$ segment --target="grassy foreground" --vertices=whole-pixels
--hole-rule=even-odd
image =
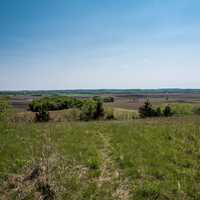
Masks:
[[[200,117],[194,117],[159,119],[153,119],[126,121],[121,122],[117,121],[104,122],[42,123],[11,123],[9,124],[0,122],[0,199],[49,199],[88,200],[143,199],[200,199]]]

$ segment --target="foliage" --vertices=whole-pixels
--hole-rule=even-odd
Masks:
[[[11,108],[11,107],[8,101],[4,100],[0,100],[0,120],[5,120],[8,116],[10,112]]]
[[[64,96],[68,95],[87,96],[91,96],[103,94],[109,94],[107,95],[114,94],[145,94],[143,93],[152,94],[161,94],[159,93],[169,94],[173,93],[180,94],[186,93],[189,94],[193,94],[200,93],[200,89],[106,89],[88,90],[84,89],[86,90],[57,90],[37,91],[0,91],[0,96],[3,95],[17,95],[38,96],[44,96],[42,95],[49,96],[57,96],[55,95]]]
[[[83,101],[76,98],[68,97],[44,97],[44,98],[33,100],[32,103],[29,104],[29,109],[34,112],[38,112],[40,109],[41,105],[45,106],[48,111],[59,110],[73,108],[81,108],[83,103]]]
[[[105,110],[104,119],[106,120],[110,120],[114,119],[114,109],[112,108],[106,108]]]
[[[169,117],[171,116],[175,113],[171,110],[173,109],[168,105],[166,105],[162,110],[161,107],[153,108],[153,107],[149,101],[147,100],[144,104],[144,105],[139,108],[140,117],[142,118],[151,117],[162,117],[160,116]]]
[[[102,104],[98,101],[94,100],[89,99],[91,100],[85,100],[81,109],[81,114],[80,116],[81,120],[88,121],[88,120],[97,119],[101,117],[103,113],[102,112],[102,107],[101,109]]]
[[[97,119],[104,116],[104,112],[103,103],[102,99],[100,97],[96,97],[92,99],[95,101],[96,105],[96,110],[94,114],[94,119]]]
[[[1,114],[6,112],[8,110],[9,106],[8,102],[2,101],[0,103],[0,112]]]
[[[91,169],[95,170],[99,169],[100,164],[98,159],[97,156],[95,157],[89,158],[88,161],[88,167]]]
[[[49,113],[47,107],[46,107],[43,105],[41,105],[41,106],[38,111],[39,112],[36,112],[35,118],[37,122],[45,122],[49,121],[50,118]]]
[[[149,117],[153,117],[156,116],[156,112],[153,108],[149,100],[147,100],[144,104],[144,105],[139,108],[140,117],[143,118]]]
[[[200,107],[194,107],[193,109],[193,113],[197,115],[200,115]]]
[[[171,107],[168,105],[164,108],[163,112],[163,116],[168,117],[172,116],[173,114]]]
[[[29,106],[30,110],[35,112],[39,112],[36,115],[39,122],[43,117],[45,121],[46,120],[48,119],[48,111],[60,110],[65,109],[79,109],[81,110],[80,119],[83,120],[87,121],[93,119],[98,119],[104,116],[103,102],[101,98],[97,97],[95,97],[92,99],[85,100],[83,99],[81,100],[76,98],[68,97],[52,97],[54,98],[45,97],[45,98],[34,100]],[[77,114],[77,111],[76,113],[73,114]],[[76,118],[78,117],[77,115]]]

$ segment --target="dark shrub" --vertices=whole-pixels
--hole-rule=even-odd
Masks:
[[[149,100],[147,100],[144,104],[144,105],[139,108],[139,111],[140,117],[144,118],[147,117],[152,117],[156,115],[156,113],[154,109],[153,109],[151,104]]]
[[[171,108],[168,104],[164,109],[163,111],[163,115],[166,117],[169,117],[173,115],[173,113]]]
[[[200,115],[200,107],[197,107],[193,108],[193,113],[197,115]]]
[[[9,108],[9,104],[6,102],[2,102],[4,101],[0,102],[0,113],[2,113],[6,112]]]
[[[147,100],[144,104],[144,105],[139,108],[140,117],[144,118],[147,117],[159,117],[163,116],[168,117],[172,116],[175,113],[173,113],[171,108],[168,104],[163,110],[163,112],[160,107],[157,107],[155,110],[152,106],[151,103]]]
[[[100,97],[96,97],[92,99],[95,101],[96,105],[96,110],[94,114],[94,119],[97,119],[104,116],[104,112],[103,103],[102,99]]]
[[[46,107],[42,105],[39,109],[37,113],[36,111],[36,115],[35,115],[37,123],[38,122],[45,122],[49,121],[49,117],[50,119],[49,114],[49,113]]]

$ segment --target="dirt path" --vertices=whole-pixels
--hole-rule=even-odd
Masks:
[[[100,152],[102,160],[101,170],[101,174],[98,181],[98,187],[102,187],[103,184],[108,183],[112,185],[116,184],[116,187],[112,187],[115,188],[112,192],[112,195],[114,199],[119,200],[126,200],[130,199],[130,185],[128,181],[123,179],[120,171],[116,165],[115,161],[112,158],[112,156],[113,148],[109,141],[109,138],[100,132],[99,131],[99,135],[102,140],[103,144],[103,147]]]

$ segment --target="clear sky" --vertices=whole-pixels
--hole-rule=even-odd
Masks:
[[[0,0],[0,90],[48,89],[66,89],[129,88],[200,88],[200,0]]]

